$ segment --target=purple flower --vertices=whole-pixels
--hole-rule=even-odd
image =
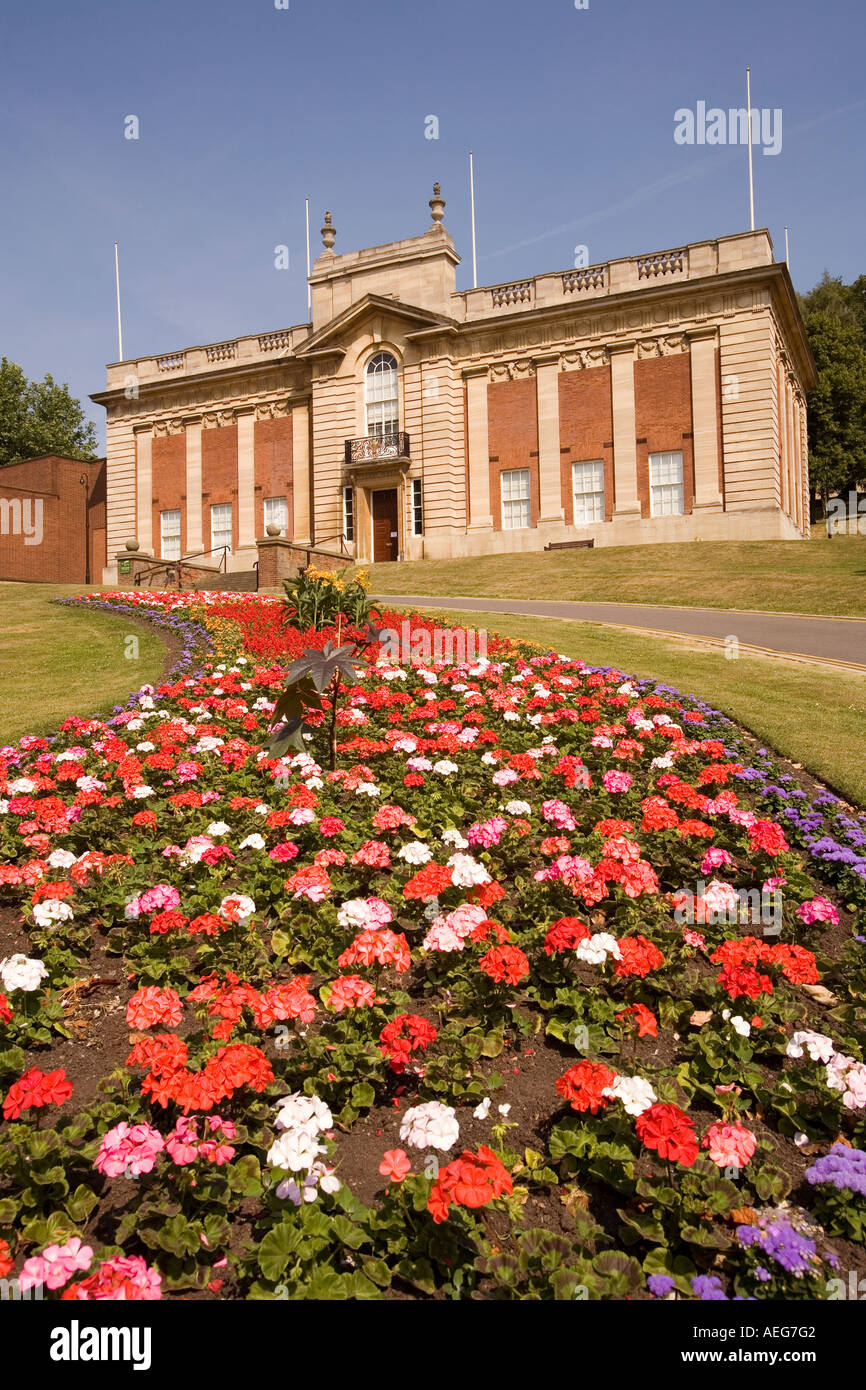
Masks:
[[[698,1298],[702,1301],[727,1301],[727,1296],[724,1292],[720,1280],[717,1276],[705,1275],[695,1276],[690,1281],[691,1287]]]
[[[653,1296],[658,1297],[664,1297],[674,1289],[675,1285],[675,1281],[671,1276],[665,1275],[650,1275],[647,1280],[647,1287]]]

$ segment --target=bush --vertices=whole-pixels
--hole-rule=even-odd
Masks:
[[[362,571],[348,579],[346,569],[335,572],[317,569],[312,563],[295,578],[284,582],[286,598],[283,616],[285,621],[301,628],[318,630],[335,625],[341,613],[349,624],[356,627],[366,627],[371,610],[371,603],[367,591],[367,575]]]

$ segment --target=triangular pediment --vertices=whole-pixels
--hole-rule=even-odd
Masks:
[[[430,328],[456,329],[457,325],[454,319],[387,296],[368,293],[340,313],[305,340],[303,344],[296,348],[293,355],[301,358],[323,355],[340,354],[346,351],[346,341],[364,320],[370,317],[385,314],[392,318],[401,318],[415,331]]]

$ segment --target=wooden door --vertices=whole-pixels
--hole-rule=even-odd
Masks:
[[[397,489],[373,491],[372,498],[373,557],[375,563],[397,561],[399,552],[398,519],[398,494]]]

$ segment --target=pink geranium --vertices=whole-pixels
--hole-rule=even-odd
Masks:
[[[611,793],[623,793],[629,790],[633,780],[632,775],[624,772],[611,770],[604,773],[602,779],[605,790]]]
[[[146,1123],[131,1126],[126,1122],[121,1122],[103,1135],[94,1166],[107,1177],[116,1177],[128,1172],[133,1178],[152,1171],[159,1155],[165,1146],[162,1134]]]
[[[817,921],[824,922],[834,925],[839,925],[839,916],[837,910],[829,900],[822,896],[817,896],[799,906],[796,914],[803,922],[810,925]]]
[[[91,1247],[83,1244],[79,1237],[71,1237],[64,1245],[52,1244],[45,1248],[41,1255],[32,1256],[25,1261],[18,1279],[19,1289],[23,1292],[43,1284],[52,1290],[62,1287],[76,1272],[88,1269],[92,1263],[93,1251]]]
[[[720,1168],[733,1167],[739,1169],[744,1168],[754,1154],[757,1146],[755,1136],[743,1126],[718,1121],[711,1125],[704,1136],[702,1143],[704,1148],[708,1149],[711,1160]]]

